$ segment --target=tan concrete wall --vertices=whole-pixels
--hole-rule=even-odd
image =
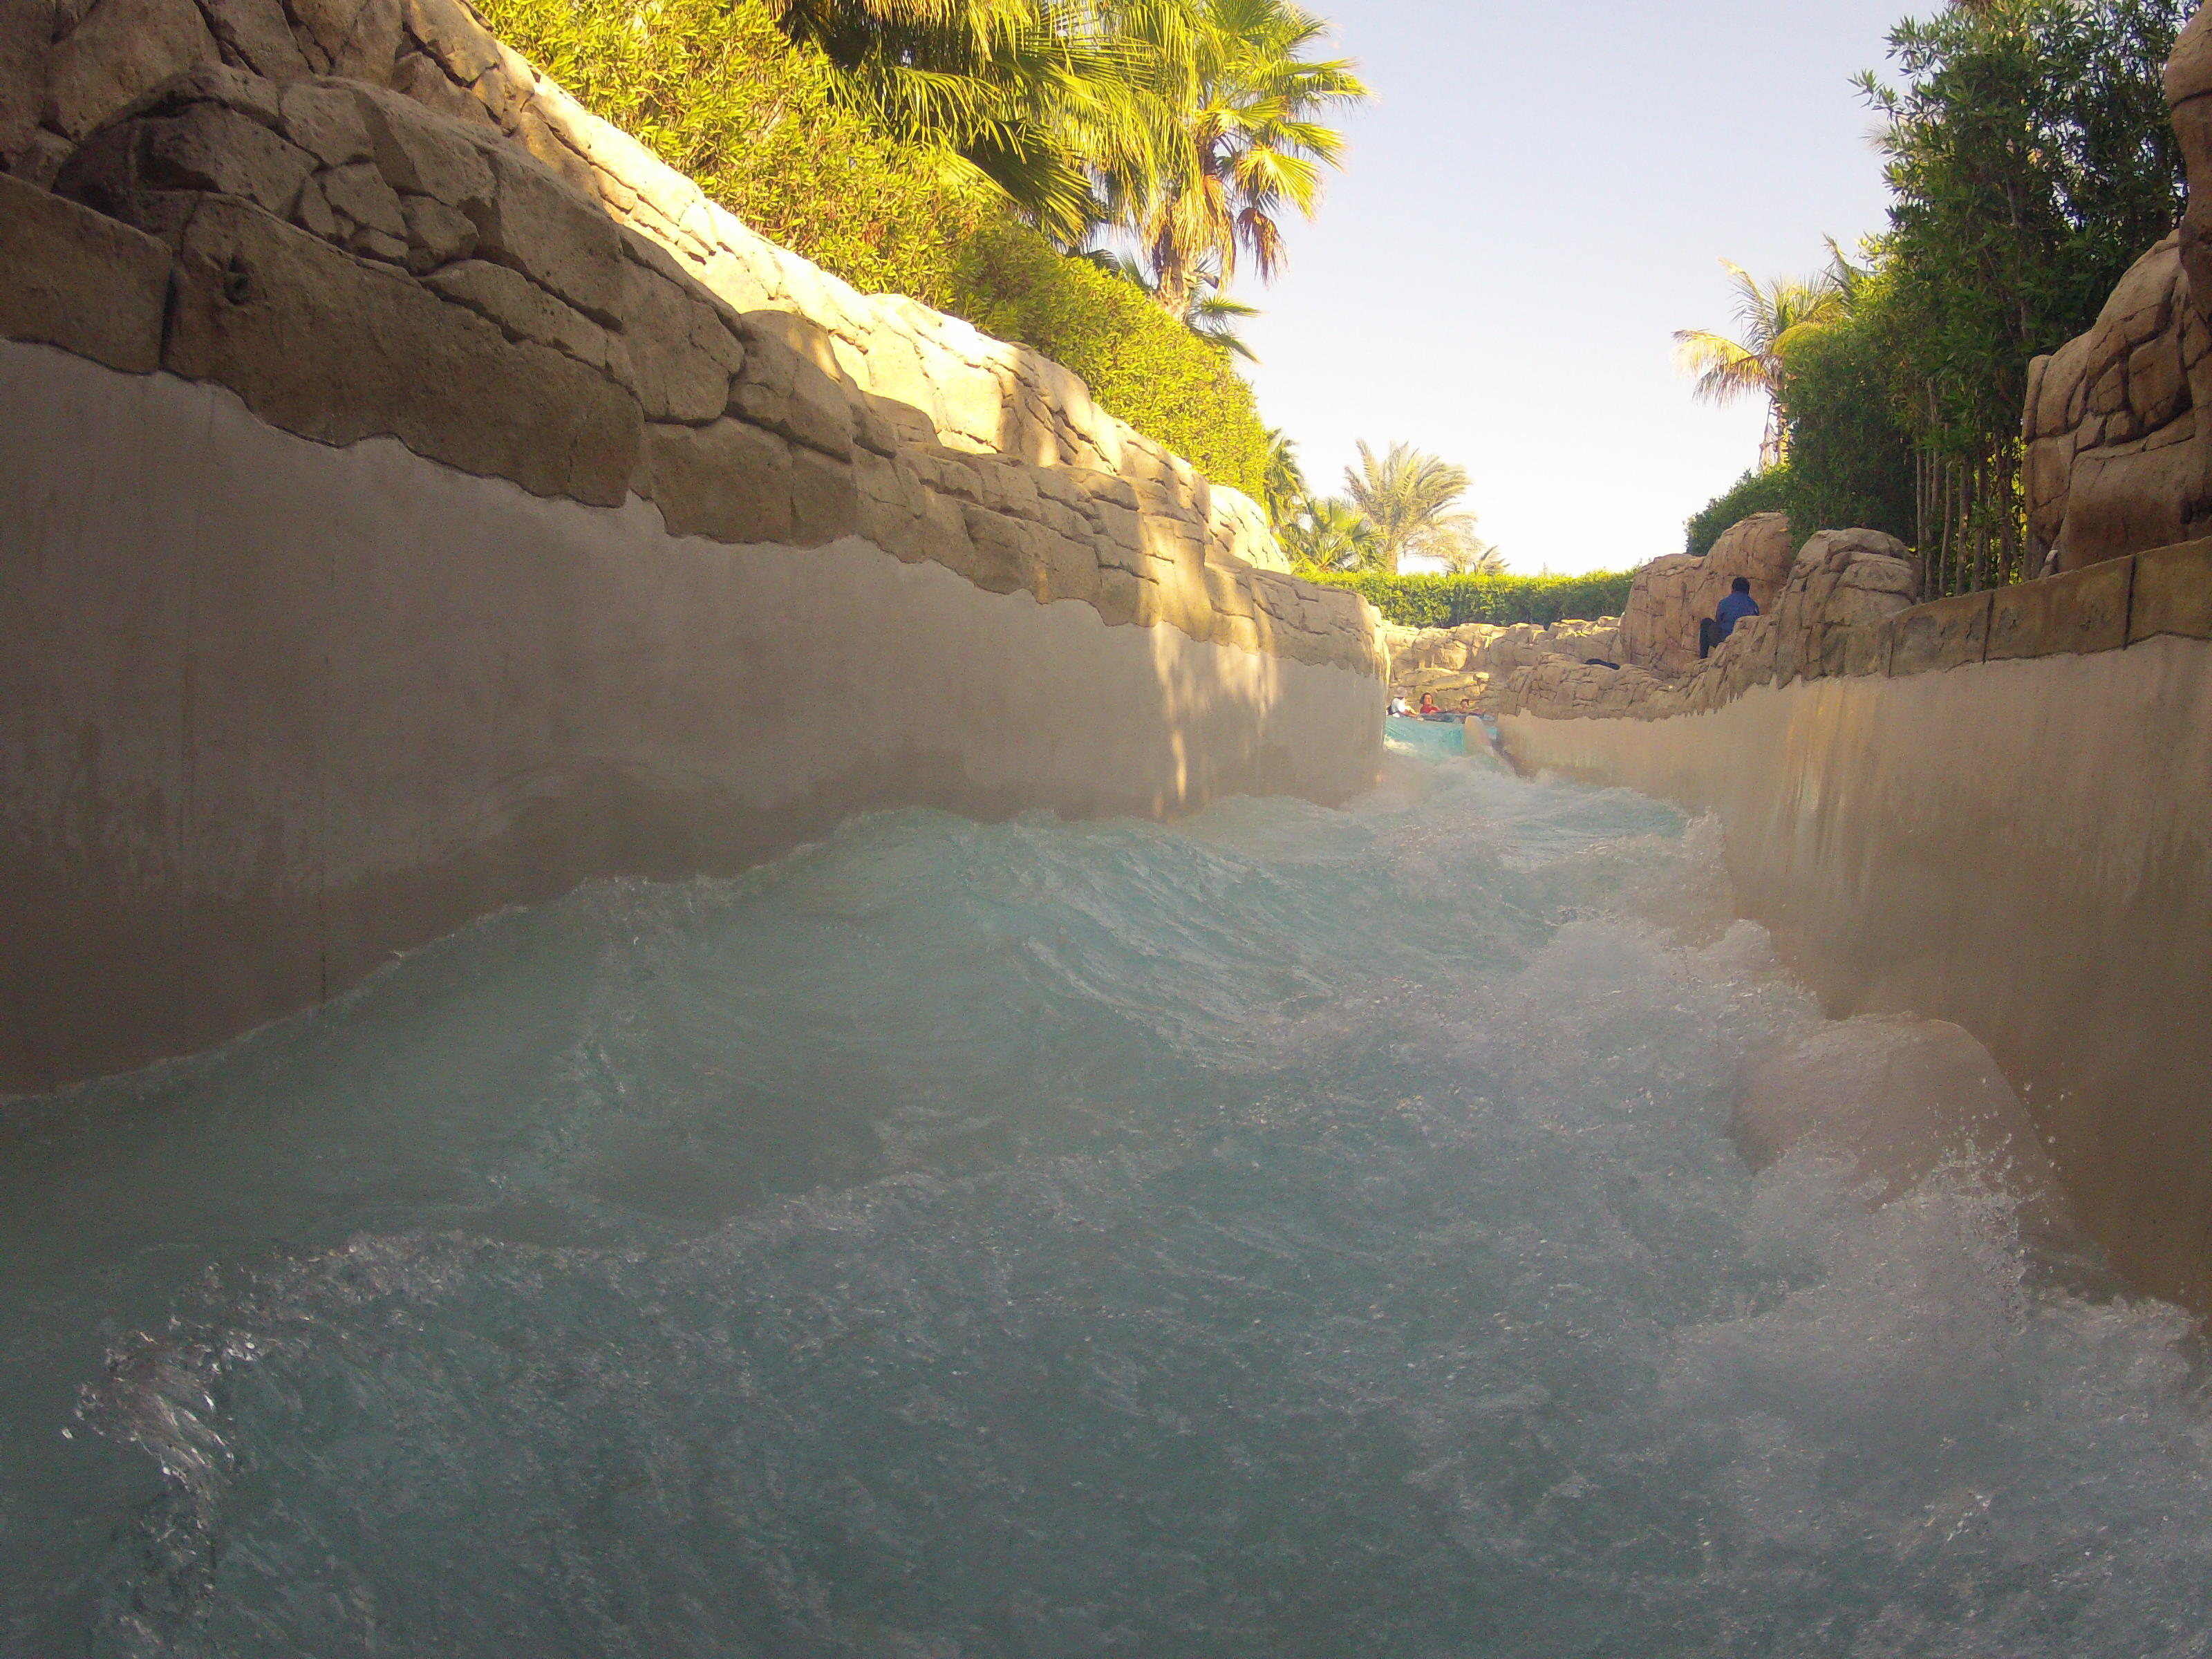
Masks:
[[[1380,762],[1380,686],[1365,674],[1195,640],[1172,626],[1109,626],[1091,605],[989,592],[931,560],[903,562],[854,536],[809,550],[669,536],[650,503],[597,508],[450,470],[383,439],[331,447],[264,426],[222,387],[112,371],[46,346],[0,342],[0,404],[39,414],[0,426],[0,1090],[33,1089],[199,1048],[343,988],[389,956],[487,911],[618,872],[663,878],[740,869],[868,808],[923,803],[983,816],[1029,808],[1172,816],[1234,791],[1282,791],[1332,801],[1368,787]]]
[[[1712,712],[1654,720],[1504,717],[1506,750],[1522,768],[1636,789],[1720,816],[1741,906],[1771,930],[1784,958],[1838,1016],[1906,1011],[1957,1022],[1985,1042],[2030,1105],[2081,1221],[2139,1286],[2203,1309],[2212,1305],[2212,642],[2165,635],[2097,653],[1993,660],[1898,678],[1858,676],[1753,687]]]

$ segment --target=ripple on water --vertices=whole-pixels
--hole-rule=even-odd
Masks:
[[[1716,833],[1634,795],[1511,780],[1426,726],[1398,739],[1384,786],[1346,811],[1236,799],[1178,827],[884,814],[738,881],[606,884],[482,924],[392,969],[338,1004],[195,1060],[9,1109],[0,1227],[9,1260],[0,1522],[12,1654],[899,1656],[2063,1655],[2200,1655],[2212,1501],[2189,1323],[2160,1304],[2083,1295],[2030,1255],[2006,1194],[1954,1164],[1887,1199],[1827,1148],[1801,1144],[1751,1173],[1729,1139],[1737,1079],[1760,1057],[1849,1048],[1728,908]]]

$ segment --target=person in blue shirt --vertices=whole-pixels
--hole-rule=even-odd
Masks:
[[[1701,657],[1729,636],[1737,623],[1747,617],[1761,615],[1760,608],[1750,594],[1748,579],[1740,575],[1733,579],[1730,592],[1721,599],[1710,624],[1701,630]]]

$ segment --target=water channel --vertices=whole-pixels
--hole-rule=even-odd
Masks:
[[[2212,1653],[2212,1442],[2193,1322],[2039,1249],[2003,1191],[1967,1166],[1880,1192],[1836,1157],[1802,1148],[1754,1173],[1730,1132],[1746,1066],[1809,1036],[1850,1048],[1729,903],[1716,830],[1631,793],[1524,781],[1459,752],[1455,729],[1395,722],[1385,784],[1346,810],[1238,799],[1176,826],[886,813],[736,880],[605,884],[485,921],[392,966],[336,1004],[187,1061],[0,1109],[0,1650],[11,1656],[615,1656],[799,1659],[1407,1659],[1584,1656],[2176,1656]]]

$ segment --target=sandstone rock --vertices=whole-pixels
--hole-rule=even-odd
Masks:
[[[933,505],[942,501],[927,490],[915,470],[902,459],[893,459],[863,452],[854,458],[854,479],[860,494],[859,532],[905,562],[917,562],[932,556]]]
[[[624,498],[639,447],[641,422],[635,400],[606,377],[536,343],[510,343],[490,322],[435,297],[404,273],[373,266],[243,204],[212,198],[203,203],[185,231],[163,366],[183,377],[226,384],[265,421],[304,436],[341,445],[378,434],[394,437],[418,453],[471,472],[509,478],[534,493],[614,506]]]
[[[465,85],[474,83],[485,72],[498,67],[501,62],[497,40],[456,0],[404,0],[402,16],[407,28],[454,79]]]
[[[497,132],[499,125],[482,100],[470,88],[456,83],[444,68],[426,52],[406,52],[397,61],[390,81],[393,92],[439,114],[464,125]]]
[[[104,0],[52,50],[46,82],[46,120],[70,137],[80,140],[155,87],[197,64],[219,64],[219,48],[193,0]]]
[[[315,158],[237,111],[211,103],[197,104],[177,116],[150,118],[139,123],[138,169],[141,185],[166,190],[213,191],[243,198],[281,216],[289,214],[302,182],[315,171]]]
[[[2049,550],[2058,570],[2071,570],[2188,538],[2212,527],[2212,430],[2199,430],[2195,405],[2212,392],[2199,342],[2209,338],[2202,294],[2212,293],[2212,202],[2193,195],[2177,233],[2156,244],[2123,276],[2089,331],[2034,366],[2023,421],[2031,570]],[[2212,87],[2207,87],[2204,65],[2212,60],[2212,36],[2200,16],[2184,31],[2167,67],[2166,87],[2192,184],[2212,191]]]
[[[93,211],[14,179],[0,176],[0,336],[52,344],[127,373],[149,373],[160,366],[163,311],[171,264],[170,251],[157,240]]]
[[[777,437],[739,421],[724,420],[705,427],[654,424],[645,428],[653,498],[672,534],[699,534],[726,543],[789,543],[792,537],[792,457],[789,447]]]
[[[1844,672],[1844,630],[1883,620],[1908,608],[1917,585],[1917,573],[1903,544],[1882,532],[1856,529],[1821,532],[1810,538],[1794,562],[1790,578],[1760,633],[1761,644],[1771,640],[1775,684]]]
[[[648,419],[699,424],[720,418],[732,402],[732,379],[745,364],[744,349],[715,310],[678,285],[635,263],[626,264],[621,309],[623,337],[633,368],[635,390]]]
[[[498,186],[487,141],[467,128],[391,93],[358,86],[350,89],[381,177],[397,191],[430,197],[463,211],[479,223],[492,215]]]
[[[76,148],[58,134],[42,130],[33,133],[27,143],[9,161],[5,170],[9,175],[42,189],[50,189],[63,166]]]
[[[402,199],[403,217],[410,251],[408,268],[420,275],[470,258],[476,250],[477,238],[474,222],[458,210],[428,196],[408,196]]]
[[[2212,542],[2203,541],[2149,550],[2136,555],[2130,599],[2128,641],[2131,644],[2164,634],[2198,639],[2212,639]]]
[[[313,70],[379,86],[387,85],[403,34],[400,0],[289,0],[290,13],[300,27],[295,34]]]
[[[576,193],[535,161],[506,149],[491,150],[496,184],[490,200],[480,211],[454,202],[477,220],[479,257],[513,265],[595,320],[618,326],[628,267],[618,232],[596,204]],[[422,191],[446,199],[438,189]]]
[[[377,150],[363,116],[362,105],[347,86],[320,82],[295,82],[281,88],[278,128],[288,139],[313,154],[323,166],[332,167],[376,159]]]
[[[1383,624],[1382,639],[1393,687],[1415,702],[1421,691],[1445,686],[1454,694],[1477,695],[1494,679],[1501,689],[1513,668],[1534,665],[1553,656],[1562,656],[1579,664],[1594,658],[1612,661],[1616,648],[1618,618],[1567,619],[1548,628],[1527,623],[1504,627],[1477,623],[1444,629],[1412,629]]]
[[[458,0],[203,0],[202,41],[173,6],[167,30],[117,31],[115,17],[158,14],[169,0],[74,0],[129,50],[76,49],[75,84],[89,135],[69,180],[181,247],[166,366],[232,386],[266,420],[328,442],[384,433],[434,459],[554,493],[612,504],[635,483],[681,532],[813,545],[862,530],[903,558],[928,556],[1040,600],[1085,599],[1114,623],[1171,623],[1200,640],[1377,673],[1372,611],[1354,596],[1259,579],[1249,561],[1281,561],[1261,512],[1097,408],[1078,376],[897,296],[866,296],[756,237],[642,149],[543,83]]]
[[[2101,561],[2094,565],[2058,576],[1991,590],[1986,656],[1989,660],[2069,653],[2086,653],[2120,648],[2126,644],[2132,570],[2129,561]]]
[[[176,88],[196,90],[216,77],[199,70],[187,82],[172,83],[152,99],[154,107],[178,112],[137,116],[94,134],[61,169],[55,181],[57,191],[149,231],[166,217],[158,210],[161,198],[179,193],[216,192],[238,197],[279,215],[289,215],[305,179],[314,171],[314,158],[236,106],[240,100],[234,95],[224,101],[180,102]],[[270,91],[270,83],[221,70],[245,88]],[[246,106],[276,118],[273,100],[254,96]]]
[[[1697,662],[1700,619],[1711,617],[1737,575],[1749,580],[1752,596],[1765,611],[1775,604],[1793,562],[1793,550],[1786,514],[1768,513],[1752,515],[1727,529],[1705,556],[1673,555],[1653,559],[1638,572],[1620,623],[1617,647],[1622,660],[1670,675],[1686,672]]]
[[[846,391],[818,362],[822,352],[812,349],[808,331],[794,328],[781,313],[764,313],[746,318],[744,367],[728,392],[730,412],[836,459],[849,460],[853,449],[854,410]],[[981,481],[966,474],[965,486],[981,495]]]
[[[317,181],[328,206],[352,228],[379,231],[404,242],[408,234],[407,222],[398,196],[372,163],[358,161],[320,173]]]
[[[798,546],[820,546],[859,532],[862,514],[860,496],[852,464],[830,459],[804,446],[794,446],[791,452],[792,538]]]
[[[0,9],[0,167],[13,167],[30,149],[39,129],[52,48],[55,19],[52,0],[14,0]]]
[[[2193,409],[2158,434],[2132,443],[2086,448],[2073,458],[2055,544],[2058,570],[2074,570],[2140,550],[2188,540],[2205,521],[2201,506],[2205,456]]]
[[[204,17],[225,56],[262,76],[283,82],[312,73],[279,0],[198,0]]]
[[[1888,670],[1894,676],[1937,671],[1985,659],[1990,594],[1987,591],[1958,595],[1915,607],[1901,616]]]
[[[512,136],[531,156],[579,194],[589,199],[596,199],[594,176],[589,163],[563,140],[559,131],[542,117],[534,95],[514,114]],[[489,75],[478,85],[479,96],[495,80],[495,76]]]
[[[532,341],[555,349],[621,381],[629,379],[627,355],[615,348],[607,332],[510,268],[477,260],[467,260],[436,271],[425,279],[430,288],[447,299],[465,307],[496,325],[510,339]]]

